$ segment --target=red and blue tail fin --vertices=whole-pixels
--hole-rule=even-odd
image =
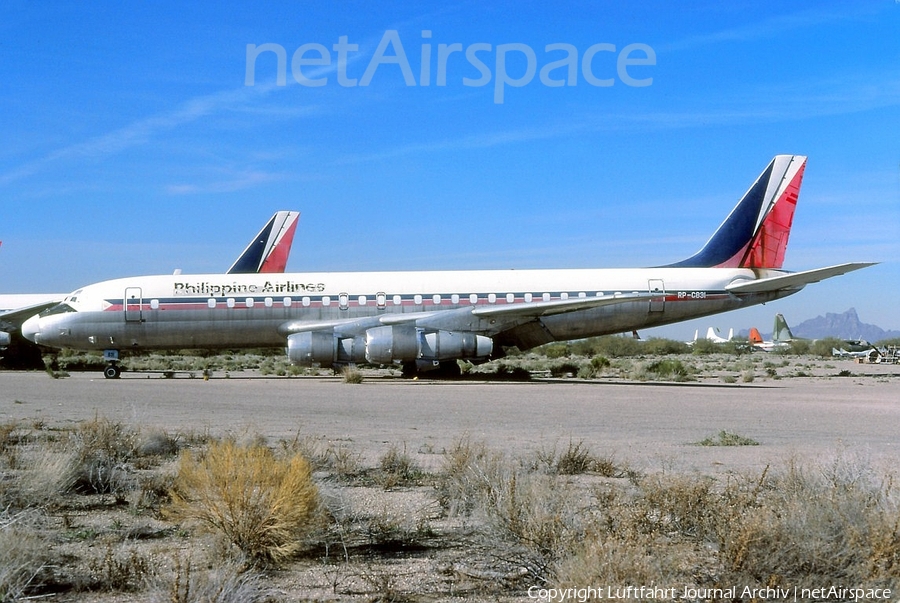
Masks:
[[[703,248],[688,259],[669,265],[675,267],[711,267],[778,268],[782,267],[803,174],[807,158],[799,155],[777,155],[741,199]]]
[[[227,274],[273,273],[284,273],[300,213],[295,211],[278,211],[252,241],[229,269]]]

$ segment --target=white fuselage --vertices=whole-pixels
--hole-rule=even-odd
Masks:
[[[525,321],[495,317],[476,318],[466,309],[509,306],[588,297],[640,293],[647,297],[613,305],[542,316],[538,319],[546,341],[574,339],[666,324],[757,304],[791,294],[798,289],[766,293],[734,294],[724,290],[728,284],[784,274],[776,270],[755,270],[735,268],[660,268],[628,269],[522,270],[321,273],[168,275],[125,278],[93,284],[71,294],[63,304],[27,321],[22,331],[43,345],[79,349],[239,348],[284,345],[288,334],[306,324],[335,324],[335,334],[351,337],[390,315],[419,313],[414,323],[422,327],[474,332],[529,348],[530,344],[502,338]]]

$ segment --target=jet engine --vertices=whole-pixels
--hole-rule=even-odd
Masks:
[[[493,341],[488,337],[468,332],[454,332],[441,330],[429,331],[410,325],[396,325],[373,328],[366,331],[366,359],[372,364],[386,364],[396,361],[405,362],[415,360],[438,361],[465,358],[486,358],[492,353]]]
[[[487,358],[492,353],[493,341],[488,337],[469,332],[458,332],[439,330],[428,331],[413,325],[394,325],[368,329],[363,337],[344,338],[330,331],[311,331],[292,334],[287,339],[287,355],[292,363],[307,366],[318,364],[324,367],[345,363],[355,363],[390,364],[394,362],[424,361],[428,362],[472,358]]]
[[[346,338],[340,338],[330,331],[313,331],[297,333],[287,337],[287,354],[290,361],[295,364],[306,366],[317,364],[327,367],[337,363],[357,363],[366,361],[365,348],[365,342],[362,337]]]

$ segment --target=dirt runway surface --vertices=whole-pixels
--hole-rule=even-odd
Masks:
[[[21,420],[40,421],[52,428],[100,416],[139,427],[178,432],[249,435],[260,434],[273,441],[301,434],[342,442],[372,463],[392,445],[405,447],[425,469],[439,462],[441,452],[463,436],[485,441],[490,447],[516,454],[582,441],[597,453],[609,455],[637,469],[691,471],[708,473],[759,468],[797,456],[808,459],[851,453],[876,463],[896,463],[900,449],[900,367],[879,367],[874,375],[867,366],[868,375],[784,379],[748,384],[675,384],[612,382],[444,382],[370,378],[359,384],[348,384],[337,378],[270,378],[258,376],[204,379],[163,379],[156,375],[125,375],[119,380],[106,380],[95,374],[77,374],[57,381],[42,373],[0,373],[0,421]],[[696,446],[697,442],[724,430],[758,441],[758,446],[726,447]]]

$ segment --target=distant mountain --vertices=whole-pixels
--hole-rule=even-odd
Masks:
[[[827,337],[834,337],[844,339],[864,339],[873,343],[881,340],[900,337],[900,331],[887,331],[875,325],[861,323],[855,308],[851,308],[841,314],[831,313],[804,321],[796,325],[791,324],[790,318],[786,317],[793,333],[796,337],[814,339],[819,339]]]
[[[859,339],[864,339],[872,343],[887,339],[900,338],[900,331],[892,330],[885,330],[877,326],[861,322],[854,307],[840,314],[830,313],[795,324],[791,320],[791,316],[786,316],[787,322],[794,336],[799,338],[818,339],[829,337],[852,340]],[[762,337],[767,340],[772,338],[772,332],[761,332]],[[739,332],[739,337],[747,337],[750,330],[743,330]]]

